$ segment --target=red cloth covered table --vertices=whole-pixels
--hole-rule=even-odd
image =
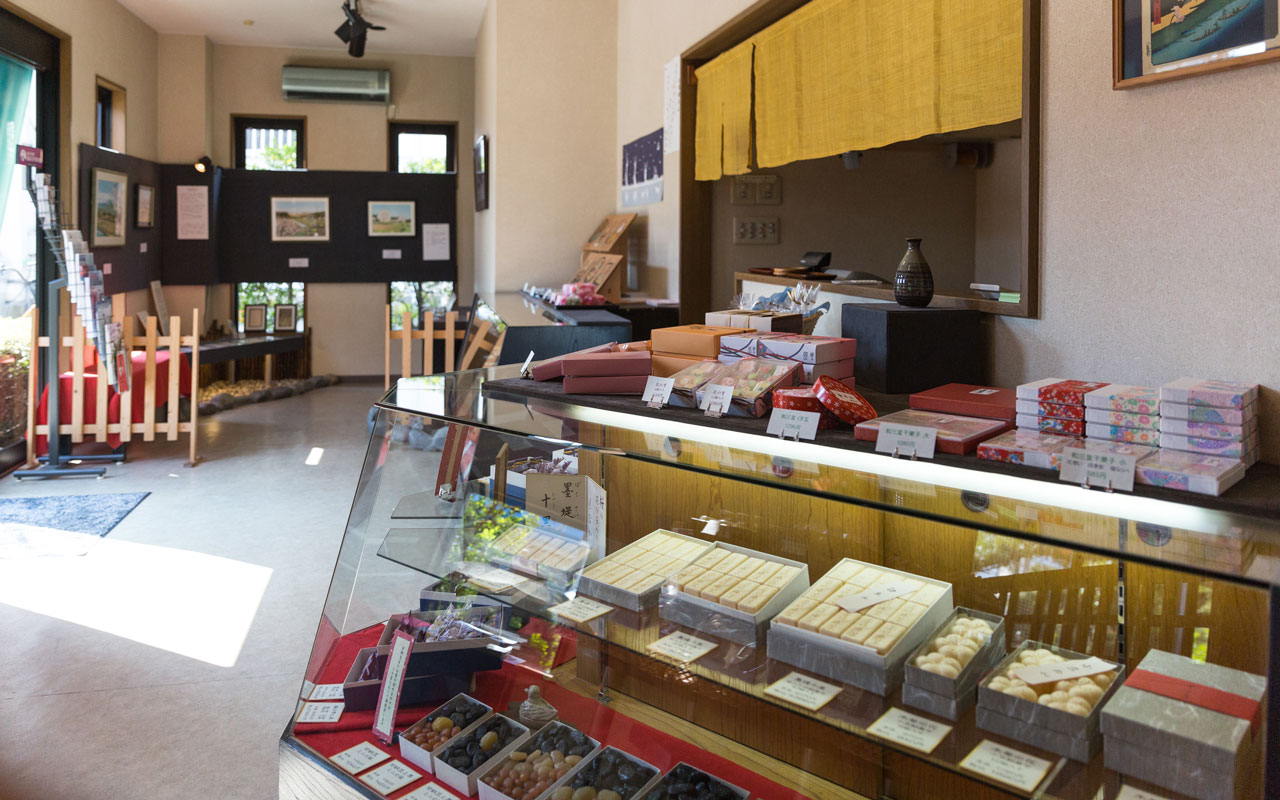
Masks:
[[[145,393],[146,351],[133,351],[132,356],[132,376],[130,384],[132,388],[131,419],[135,423],[143,420],[145,412]],[[155,403],[157,407],[168,402],[169,354],[167,350],[156,352]],[[84,376],[83,407],[83,422],[87,426],[97,422],[97,377],[95,373],[86,372]],[[67,371],[60,376],[59,410],[61,425],[71,422],[73,411],[73,374]],[[182,355],[179,370],[179,394],[190,397],[191,374],[189,360]],[[118,423],[120,419],[120,396],[113,388],[108,387],[107,407],[109,423]],[[41,395],[37,411],[37,424],[48,424],[48,386]],[[36,449],[39,456],[47,453],[47,437],[38,436]],[[111,447],[118,447],[121,443],[120,437],[112,433],[107,440]]]

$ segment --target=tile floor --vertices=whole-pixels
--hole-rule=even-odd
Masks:
[[[285,400],[235,409],[202,421],[200,451],[205,461],[195,469],[183,469],[186,442],[138,444],[127,464],[109,467],[107,480],[0,481],[0,496],[142,491],[153,492],[109,536],[94,543],[86,555],[0,562],[0,800],[70,800],[198,798],[262,800],[278,796],[277,739],[291,715],[368,442],[365,416],[381,386],[339,385]],[[303,464],[314,447],[325,448],[318,466]]]

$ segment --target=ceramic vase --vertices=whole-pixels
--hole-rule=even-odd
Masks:
[[[901,306],[922,308],[928,306],[934,294],[934,285],[933,278],[929,265],[922,252],[920,238],[907,238],[908,248],[900,262],[895,273],[894,297]]]

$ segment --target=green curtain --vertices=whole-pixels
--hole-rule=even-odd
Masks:
[[[16,161],[16,147],[19,143],[21,128],[27,109],[31,82],[35,71],[28,66],[0,56],[0,226],[3,222]]]

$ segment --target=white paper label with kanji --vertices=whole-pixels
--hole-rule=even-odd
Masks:
[[[336,723],[340,718],[344,709],[344,703],[319,703],[307,702],[297,717],[297,723]]]
[[[785,677],[765,689],[765,694],[797,705],[811,711],[817,711],[831,701],[842,691],[842,687],[821,681],[793,671]]]
[[[733,385],[716,384],[705,387],[700,409],[710,416],[722,416],[727,413],[731,403],[734,387]]]
[[[1078,484],[1123,491],[1133,491],[1137,456],[1127,455],[1089,451],[1082,448],[1065,448],[1062,454],[1060,479],[1067,482]]]
[[[872,590],[836,598],[833,602],[849,613],[855,613],[871,606],[909,593],[919,587],[902,581],[896,581]]]
[[[960,762],[960,766],[1026,792],[1033,792],[1053,764],[1049,761],[995,743],[989,740],[985,740],[976,747]]]
[[[968,393],[975,395],[980,395],[984,396],[997,394],[999,390],[992,388],[981,388],[979,389],[972,390]]]
[[[393,760],[387,764],[372,771],[361,777],[361,781],[366,783],[384,795],[388,796],[399,789],[419,779],[422,775],[399,761]]]
[[[334,700],[343,699],[343,684],[340,683],[336,684],[321,684],[315,685],[308,699],[312,701]]]
[[[574,599],[551,607],[548,610],[556,615],[577,623],[584,623],[610,612],[614,610],[613,607],[600,603],[583,596],[579,596]]]
[[[810,440],[815,438],[821,414],[815,412],[773,408],[767,430],[768,435]]]
[[[465,562],[460,569],[471,581],[482,588],[494,591],[500,591],[525,582],[529,579],[514,573],[500,569],[470,562]]]
[[[879,422],[875,452],[895,454],[902,457],[933,458],[937,439],[937,428]]]
[[[428,784],[402,797],[398,800],[457,800],[456,796],[444,790],[438,785],[434,783],[428,783]]]
[[[664,637],[649,645],[647,649],[657,654],[664,655],[685,663],[691,663],[713,651],[716,647],[715,643],[680,632],[676,632]]]
[[[1130,785],[1124,785],[1116,796],[1115,800],[1168,800],[1164,796],[1158,795],[1142,790],[1136,788]]]
[[[409,658],[415,639],[406,632],[397,630],[394,635],[390,651],[386,662],[372,729],[375,736],[385,743],[390,744],[394,737],[394,722],[399,706],[401,692]]]
[[[674,379],[670,377],[651,376],[647,380],[642,399],[646,404],[655,407],[661,407],[667,404],[674,385]]]
[[[953,727],[891,707],[888,711],[867,728],[868,732],[893,742],[927,753],[931,753],[951,731]]]
[[[329,759],[351,774],[357,774],[372,766],[390,758],[389,754],[367,742],[361,742],[360,744],[338,753]]]
[[[1014,670],[1012,675],[1032,686],[1063,680],[1070,680],[1115,670],[1116,665],[1096,657],[1085,658],[1030,667],[1025,667]]]

